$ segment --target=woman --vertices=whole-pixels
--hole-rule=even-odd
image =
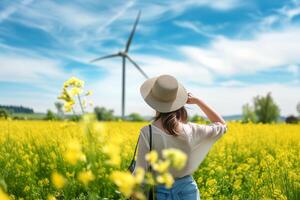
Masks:
[[[181,150],[186,153],[187,157],[186,166],[180,170],[176,170],[172,168],[169,170],[175,179],[172,188],[168,189],[162,184],[156,186],[155,189],[156,196],[158,200],[169,200],[173,199],[196,200],[200,199],[200,194],[196,183],[192,176],[193,172],[197,169],[214,143],[226,132],[227,128],[226,124],[223,118],[199,98],[194,97],[191,93],[187,93],[184,87],[177,81],[175,77],[168,75],[160,75],[160,76],[148,79],[142,85],[140,89],[141,94],[146,103],[156,111],[156,115],[151,124],[152,132],[152,149],[157,151],[161,159],[162,157],[162,150],[169,148],[176,148]],[[149,127],[146,126],[141,129],[138,145],[138,150],[136,166],[143,167],[146,171],[149,166],[145,159],[145,155],[149,152]],[[184,106],[186,104],[194,104],[198,105],[212,123],[209,125],[204,125],[188,122],[187,112]]]

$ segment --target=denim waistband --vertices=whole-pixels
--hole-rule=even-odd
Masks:
[[[179,185],[189,182],[194,181],[193,176],[191,175],[187,175],[182,177],[176,178],[175,177],[174,182],[172,187],[174,188]],[[156,186],[156,187],[161,188],[165,188],[165,185],[163,184],[159,184],[157,185]]]

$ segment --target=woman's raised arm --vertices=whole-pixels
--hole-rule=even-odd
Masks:
[[[190,93],[188,93],[188,97],[187,104],[195,104],[199,106],[200,108],[206,115],[211,122],[219,122],[223,124],[224,125],[226,125],[226,123],[224,119],[216,112],[215,112],[213,108],[212,108],[203,101],[200,99],[195,97]]]

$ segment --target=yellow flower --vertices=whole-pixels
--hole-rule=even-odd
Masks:
[[[167,188],[171,188],[174,182],[174,180],[171,174],[167,172],[166,173],[162,173],[164,174],[158,176],[157,177],[156,179],[158,183],[165,184],[165,185]]]
[[[217,183],[218,182],[214,179],[210,179],[210,177],[206,182],[206,186],[211,187],[216,185]]]
[[[10,200],[10,197],[3,191],[2,190],[0,186],[0,200]]]
[[[86,161],[86,157],[85,156],[82,152],[81,150],[81,146],[77,140],[76,140],[69,142],[67,150],[64,155],[64,159],[71,164],[74,165],[80,160],[81,161]]]
[[[148,172],[147,171],[145,175],[146,183],[150,185],[155,185],[155,181],[153,177],[152,173]]]
[[[235,181],[233,185],[233,188],[237,190],[240,190],[241,189],[241,185],[242,181],[239,179]]]
[[[113,166],[117,166],[120,165],[121,161],[120,154],[120,146],[117,144],[110,143],[106,145],[103,148],[103,153],[107,154],[109,156],[109,160],[106,161],[106,163]]]
[[[69,86],[82,87],[84,86],[84,81],[81,80],[75,77],[71,77],[71,78],[66,81],[65,80],[64,87],[65,88]]]
[[[145,173],[144,169],[140,167],[137,167],[135,175],[135,180],[137,184],[141,184],[143,182]]]
[[[56,172],[53,172],[51,176],[51,180],[54,186],[58,189],[59,189],[63,188],[66,182],[65,178],[60,174]]]
[[[77,87],[74,87],[70,90],[70,94],[73,96],[78,95],[82,93],[82,89],[81,89]]]
[[[147,153],[145,157],[146,161],[147,161],[151,164],[153,164],[157,161],[158,157],[158,155],[156,151],[153,150],[151,151],[148,153]]]
[[[64,108],[65,112],[70,112],[72,110],[73,106],[75,103],[74,101],[68,101],[64,103]]]
[[[79,173],[78,178],[79,181],[83,183],[83,184],[87,186],[89,183],[90,182],[94,180],[95,178],[95,177],[91,171],[89,169],[88,171],[84,171]]]
[[[169,160],[161,161],[161,159],[158,163],[154,163],[153,166],[153,168],[154,170],[159,172],[162,173],[168,170],[169,165],[170,167],[170,162]]]
[[[187,157],[185,153],[178,149],[172,148],[168,148],[170,149],[164,149],[162,152],[163,157],[166,159],[170,159],[172,163],[172,166],[178,170],[183,168],[184,167],[186,163]]]
[[[110,176],[111,180],[117,185],[121,193],[128,198],[132,193],[136,183],[136,181],[134,177],[131,173],[127,172],[118,171],[114,171]]]
[[[56,198],[52,195],[48,195],[47,200],[56,200]]]

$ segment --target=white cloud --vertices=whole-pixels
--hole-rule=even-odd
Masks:
[[[51,60],[46,58],[38,57],[29,57],[13,54],[6,53],[0,55],[0,67],[1,65],[0,81],[26,83],[35,83],[42,82],[46,83],[50,79],[55,80],[53,79],[59,80],[65,77],[65,72],[59,67],[61,63],[58,61]]]
[[[244,4],[240,1],[236,0],[213,0],[215,1],[207,0],[188,0],[177,2],[175,2],[171,0],[172,1],[168,1],[169,5],[168,5],[170,9],[175,11],[180,12],[188,9],[192,7],[208,7],[217,10],[225,11],[233,9],[239,7]]]
[[[21,4],[15,3],[11,3],[13,4],[7,7],[3,10],[0,13],[0,23],[11,16],[13,14],[19,9],[22,7],[26,6],[32,3],[34,1],[32,0],[24,0],[19,3]]]
[[[221,86],[227,87],[231,87],[235,86],[238,87],[242,86],[246,86],[247,85],[243,82],[235,80],[230,80],[228,81],[224,81],[219,84]]]
[[[203,48],[191,46],[180,47],[179,49],[187,58],[212,71],[215,73],[225,75],[229,75],[241,73],[253,73],[262,70],[280,66],[296,64],[300,62],[300,40],[300,28],[295,27],[293,28],[287,28],[283,30],[277,31],[262,32],[257,34],[251,39],[231,39],[223,37],[219,37],[213,41],[207,48]]]
[[[174,21],[174,24],[179,27],[189,29],[195,32],[204,36],[209,37],[211,38],[216,37],[215,31],[216,31],[224,27],[224,23],[223,25],[215,25],[213,26],[209,25],[205,25],[197,21],[196,22],[188,21]]]

